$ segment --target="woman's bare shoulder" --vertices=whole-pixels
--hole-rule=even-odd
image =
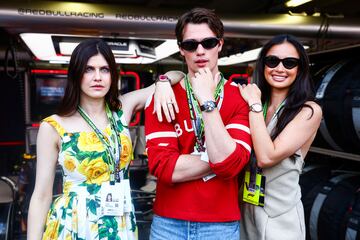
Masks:
[[[304,111],[309,111],[311,118],[313,117],[318,118],[320,118],[321,120],[322,114],[322,109],[320,105],[314,101],[307,101],[306,104],[307,105],[311,107],[312,108],[306,107],[301,110]]]

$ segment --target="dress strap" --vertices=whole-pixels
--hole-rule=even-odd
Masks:
[[[65,130],[53,117],[50,116],[42,120],[43,121],[48,123],[52,126],[53,126],[60,136],[62,138],[65,134],[66,131]]]
[[[117,130],[121,133],[123,132],[124,128],[127,129],[128,129],[128,127],[125,120],[125,117],[122,110],[121,109],[115,112],[113,112],[113,115],[114,119],[117,123],[117,128],[118,128]]]

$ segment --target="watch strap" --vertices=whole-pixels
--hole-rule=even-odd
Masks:
[[[167,75],[163,74],[161,75],[160,75],[156,78],[155,83],[160,82],[169,82],[171,85],[171,80]]]

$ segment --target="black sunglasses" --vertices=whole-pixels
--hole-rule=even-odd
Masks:
[[[179,41],[179,46],[183,49],[187,51],[193,52],[194,51],[197,49],[199,44],[201,44],[203,48],[209,50],[213,48],[218,45],[220,40],[218,38],[214,37],[208,37],[210,38],[206,38],[199,42],[195,40],[191,39],[180,42]]]
[[[281,61],[283,65],[286,69],[291,69],[299,65],[299,61],[301,61],[297,58],[290,57],[282,59],[281,59],[275,56],[266,56],[264,61],[265,65],[271,68],[274,68],[278,66]]]

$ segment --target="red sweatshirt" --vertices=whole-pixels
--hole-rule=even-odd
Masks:
[[[153,110],[153,98],[147,106],[145,110],[145,127],[146,141],[150,172],[158,178],[156,193],[156,199],[154,205],[154,211],[157,215],[165,217],[191,221],[208,222],[222,222],[240,220],[240,211],[238,205],[238,174],[248,162],[251,149],[251,139],[249,127],[248,116],[249,109],[246,103],[242,98],[236,84],[226,81],[224,88],[224,95],[220,110],[220,114],[225,127],[236,143],[236,149],[223,162],[214,164],[209,162],[211,169],[217,176],[205,182],[202,178],[191,181],[179,183],[173,183],[172,180],[173,171],[177,160],[181,154],[190,154],[194,151],[195,137],[190,119],[189,107],[187,102],[186,91],[181,87],[180,83],[173,86],[173,88],[180,111],[176,116],[176,119],[169,124],[166,120],[160,123],[157,119],[156,114],[152,114]]]

